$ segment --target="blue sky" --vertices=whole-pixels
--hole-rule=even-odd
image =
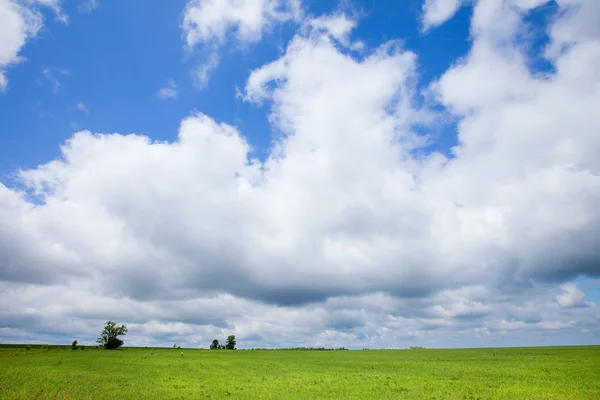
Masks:
[[[599,54],[600,36],[590,16],[600,10],[594,1],[450,0],[361,1],[269,0],[222,1],[196,0],[129,2],[109,0],[0,0],[0,73],[6,82],[0,94],[0,250],[8,255],[0,266],[1,303],[0,340],[7,342],[62,342],[73,328],[81,330],[80,341],[91,340],[104,318],[129,323],[133,344],[185,343],[194,347],[234,331],[243,347],[297,345],[362,347],[530,345],[598,343],[599,336],[600,214],[599,119],[590,105],[600,98]]]
[[[140,133],[156,140],[175,140],[179,121],[194,111],[201,111],[220,121],[226,121],[242,129],[260,157],[264,157],[269,146],[272,130],[265,116],[265,110],[236,99],[235,87],[243,87],[250,71],[267,62],[275,59],[298,27],[298,23],[290,22],[270,30],[260,42],[242,47],[234,43],[220,50],[222,61],[204,90],[196,90],[192,73],[194,67],[206,61],[211,52],[201,48],[191,52],[183,45],[181,23],[185,1],[173,1],[166,7],[163,1],[151,0],[141,7],[116,1],[104,1],[89,14],[78,12],[79,2],[65,2],[62,9],[71,16],[67,25],[56,19],[52,10],[41,8],[46,22],[40,33],[23,47],[20,54],[28,60],[9,69],[10,87],[0,99],[4,116],[0,146],[1,174],[9,174],[19,167],[33,167],[59,155],[58,146],[80,128],[105,133]],[[451,21],[426,35],[421,33],[419,19],[422,1],[412,0],[405,2],[358,2],[341,5],[336,1],[307,2],[305,6],[308,13],[315,15],[342,10],[357,16],[360,23],[354,34],[372,47],[389,40],[402,39],[406,47],[419,53],[423,85],[439,76],[468,49],[469,7],[464,7]],[[167,85],[168,78],[177,82],[177,101],[162,100],[156,96],[158,89]],[[43,73],[47,68],[59,83],[58,89]],[[455,144],[455,138],[449,138],[444,143]],[[81,102],[88,112],[76,108]],[[456,136],[450,129],[446,136]],[[32,150],[31,143],[39,144]]]

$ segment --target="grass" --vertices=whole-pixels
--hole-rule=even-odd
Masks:
[[[600,399],[600,346],[437,350],[289,351],[224,351],[214,350],[125,348],[113,351],[98,350],[88,347],[83,351],[73,351],[68,347],[53,346],[49,351],[33,345],[29,351],[24,346],[0,346],[0,399],[200,399],[417,399]]]

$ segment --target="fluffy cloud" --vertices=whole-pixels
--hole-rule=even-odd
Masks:
[[[169,345],[175,342],[189,346],[207,347],[214,338],[222,339],[231,334],[235,334],[241,347],[314,346],[363,348],[368,347],[405,347],[409,345],[436,346],[539,345],[542,338],[550,338],[550,343],[593,342],[598,335],[598,314],[593,307],[565,309],[557,306],[548,292],[539,288],[532,288],[526,293],[507,296],[479,287],[467,287],[457,290],[443,291],[434,297],[415,299],[402,299],[381,293],[366,295],[333,297],[324,302],[314,303],[301,308],[271,305],[226,294],[183,300],[156,300],[140,301],[128,298],[104,297],[82,280],[66,286],[42,287],[11,285],[1,285],[0,302],[6,305],[0,312],[0,336],[4,341],[57,342],[70,343],[74,338],[85,343],[94,341],[104,321],[110,319],[129,322],[128,344],[147,345]]]
[[[564,308],[588,307],[594,303],[584,301],[585,294],[576,284],[572,283],[566,283],[561,286],[562,293],[556,296],[556,300],[559,305]]]
[[[263,32],[268,31],[274,24],[300,19],[302,12],[299,0],[189,0],[184,11],[182,28],[187,48],[191,49],[198,44],[209,45],[210,50],[206,61],[197,66],[191,73],[196,87],[200,89],[206,88],[211,74],[219,64],[219,55],[217,49],[232,34],[239,43],[245,44],[257,42],[261,39]]]
[[[580,273],[598,274],[598,253],[593,243],[600,233],[599,214],[596,205],[600,195],[600,164],[598,160],[600,142],[596,134],[600,126],[600,120],[594,116],[593,107],[600,99],[600,38],[582,35],[554,60],[555,74],[541,74],[528,69],[528,55],[519,45],[520,21],[529,10],[520,2],[481,0],[475,6],[472,25],[474,44],[468,57],[445,73],[433,87],[441,102],[460,117],[459,132],[460,146],[455,149],[456,157],[445,166],[443,176],[448,190],[461,195],[454,200],[465,206],[478,204],[497,225],[498,240],[516,262],[514,267],[526,274],[560,279]],[[586,20],[580,12],[565,12],[549,27],[551,46],[564,43],[563,38],[552,35],[557,25],[586,25]]]
[[[50,7],[56,14],[58,19],[64,23],[68,23],[68,17],[62,12],[59,0],[34,0],[30,1],[10,0],[0,0],[0,36],[2,39],[0,42],[0,91],[5,91],[8,84],[8,80],[6,76],[6,68],[24,61],[26,59],[19,54],[27,41],[35,37],[43,25],[43,15],[38,11],[38,6]]]
[[[242,42],[256,42],[261,38],[263,31],[269,28],[274,23],[296,19],[301,15],[300,0],[190,0],[184,12],[183,27],[187,45],[191,47],[201,42],[213,41],[222,42],[226,37],[228,33],[233,32],[238,40]]]
[[[40,14],[34,10],[23,6],[18,2],[11,0],[0,0],[0,36],[2,39],[0,42],[0,90],[4,91],[7,86],[7,79],[5,75],[5,71],[6,67],[23,61],[23,58],[19,56],[19,52],[29,38],[34,37],[42,26],[42,18]]]
[[[423,6],[423,26],[425,30],[443,23],[452,17],[456,13],[463,3],[463,0],[425,0]]]
[[[535,2],[481,0],[475,3],[472,24],[473,43],[469,54],[428,87],[426,93],[456,119],[459,143],[449,157],[425,149],[432,139],[420,132],[441,121],[419,97],[417,56],[393,40],[356,58],[350,49],[352,21],[326,17],[305,23],[280,58],[251,72],[244,91],[244,100],[266,107],[276,134],[270,155],[263,161],[251,159],[251,146],[239,130],[200,113],[183,120],[176,142],[155,142],[141,135],[77,133],[63,145],[61,158],[19,173],[20,188],[0,187],[0,253],[6,255],[0,273],[3,313],[0,334],[3,338],[57,337],[56,320],[91,337],[103,319],[113,318],[130,323],[134,342],[203,344],[230,331],[246,341],[246,345],[320,345],[379,346],[538,343],[540,335],[586,342],[598,337],[600,320],[593,307],[575,307],[583,301],[581,289],[567,284],[559,296],[551,289],[578,276],[599,276],[600,198],[600,118],[593,105],[600,104],[600,40],[577,7],[559,13],[548,29],[550,40],[552,71],[532,71],[522,34],[523,20]]]

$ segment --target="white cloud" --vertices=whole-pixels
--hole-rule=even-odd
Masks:
[[[451,18],[459,9],[463,3],[464,0],[425,0],[423,6],[423,17],[422,15],[423,28],[427,30],[433,27],[440,25]]]
[[[26,41],[36,36],[42,25],[42,17],[40,13],[33,9],[27,8],[12,0],[0,0],[0,36],[2,39],[0,42],[0,90],[3,91],[7,89],[7,79],[5,75],[6,67],[16,64],[25,60],[18,55]]]
[[[265,31],[269,31],[275,24],[293,20],[297,21],[302,17],[301,0],[190,0],[185,7],[182,27],[187,47],[191,49],[198,44],[210,45],[210,56],[206,62],[196,67],[191,73],[197,88],[203,89],[207,86],[210,76],[219,64],[218,47],[223,44],[230,35],[234,36],[235,40],[243,44],[258,42]]]
[[[19,63],[25,61],[25,58],[19,55],[26,42],[35,37],[43,25],[43,17],[38,8],[42,6],[51,8],[56,14],[58,19],[64,23],[68,23],[68,17],[62,12],[59,0],[34,0],[26,2],[15,0],[0,0],[0,36],[2,39],[0,42],[0,91],[5,91],[8,85],[8,80],[6,76],[6,68]]]
[[[559,305],[564,308],[586,307],[592,304],[584,301],[585,293],[574,283],[567,283],[560,286],[562,293],[556,296],[556,300]]]
[[[466,59],[446,72],[434,87],[443,103],[462,117],[459,132],[460,147],[456,149],[457,158],[445,167],[446,187],[456,193],[458,187],[464,188],[459,203],[466,204],[463,200],[485,207],[499,223],[497,232],[503,234],[496,239],[517,259],[522,272],[548,274],[568,270],[574,256],[581,271],[593,272],[596,252],[591,246],[592,237],[599,234],[599,215],[594,204],[600,196],[600,167],[597,156],[600,150],[600,143],[595,133],[600,127],[600,121],[594,114],[592,105],[600,101],[600,42],[583,35],[565,52],[555,60],[556,74],[547,78],[528,70],[526,52],[518,48],[514,38],[518,33],[523,10],[508,5],[498,8],[499,2],[480,0],[475,6],[472,27],[474,38],[473,48]],[[581,23],[571,13],[562,14],[549,29],[552,34],[555,25]],[[558,40],[551,34],[551,41]]]
[[[0,339],[9,342],[69,343],[74,333],[80,342],[94,341],[105,319],[114,319],[128,323],[129,331],[126,340],[128,345],[171,345],[174,341],[181,345],[206,348],[214,338],[223,339],[230,334],[236,335],[240,347],[316,346],[361,348],[368,347],[405,347],[416,344],[431,347],[445,347],[468,342],[469,346],[538,344],[545,336],[583,340],[590,335],[578,333],[576,326],[598,332],[598,320],[594,308],[565,309],[557,306],[539,290],[531,290],[511,298],[513,305],[507,303],[496,293],[487,292],[485,298],[477,300],[467,296],[480,289],[468,288],[457,291],[446,291],[430,299],[400,299],[379,293],[359,296],[331,298],[324,302],[298,307],[270,305],[225,294],[175,301],[155,300],[141,301],[128,298],[106,298],[82,281],[70,285],[44,286],[3,285],[0,294],[0,304],[7,305],[0,310],[0,319],[10,328],[0,329]],[[459,336],[461,341],[448,340],[453,336]],[[453,312],[439,313],[442,308]]]
[[[226,37],[228,33],[233,32],[238,40],[242,42],[255,42],[260,39],[264,31],[277,22],[282,22],[299,18],[301,11],[299,0],[190,0],[184,12],[183,27],[187,45],[191,47],[201,42],[215,41],[222,42]]]
[[[211,74],[216,69],[219,64],[219,57],[216,52],[211,54],[206,62],[198,66],[193,72],[193,77],[196,85],[198,89],[203,89],[207,87]]]
[[[598,41],[600,37],[600,27],[597,16],[600,15],[600,2],[587,0],[559,0],[558,3],[565,9],[565,15],[552,25],[550,33],[552,39],[552,43],[548,48],[547,55],[552,58],[556,58],[565,47],[571,45],[584,41],[593,43]]]
[[[330,15],[312,19],[307,22],[309,26],[317,31],[325,31],[338,41],[347,42],[347,37],[356,25],[356,21],[350,19],[345,15],[342,14],[338,15]]]
[[[414,124],[437,123],[417,103],[417,55],[391,41],[359,58],[350,56],[341,42],[318,22],[293,38],[282,57],[251,72],[243,98],[267,106],[276,135],[271,153],[263,162],[251,159],[251,148],[241,131],[199,113],[183,120],[176,142],[154,142],[140,135],[76,133],[61,149],[61,158],[20,173],[24,192],[0,185],[0,253],[5,255],[0,280],[7,282],[0,298],[7,328],[45,332],[48,315],[92,332],[109,311],[134,324],[136,341],[207,343],[217,334],[228,332],[274,345],[332,344],[357,347],[417,344],[452,345],[451,334],[490,345],[507,336],[519,344],[538,342],[541,334],[560,335],[582,342],[598,336],[600,320],[592,308],[563,308],[584,300],[569,285],[557,298],[550,288],[581,275],[598,276],[600,255],[596,239],[600,234],[600,117],[593,106],[600,103],[600,40],[585,30],[551,60],[556,71],[543,75],[531,71],[517,35],[522,24],[521,2],[512,7],[491,7],[498,3],[482,0],[474,5],[472,50],[428,89],[458,122],[459,143],[450,159],[437,152],[422,153],[429,139],[414,132]],[[551,25],[582,23],[576,13],[561,13]]]
[[[176,99],[178,95],[177,86],[176,82],[173,79],[169,79],[166,86],[160,89],[159,90],[157,94],[158,97],[164,99]]]
[[[80,13],[88,14],[92,13],[95,10],[100,6],[100,1],[98,0],[85,0],[80,3],[78,8]]]

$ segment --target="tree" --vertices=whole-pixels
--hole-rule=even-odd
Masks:
[[[227,342],[225,346],[226,348],[231,350],[235,349],[236,343],[235,336],[233,335],[231,335],[227,337]]]
[[[100,338],[98,338],[97,342],[105,347],[105,349],[115,349],[123,345],[124,342],[117,336],[123,336],[128,331],[126,325],[117,326],[114,321],[106,321],[104,329],[102,332]]]
[[[213,339],[211,346],[210,344],[210,349],[218,349],[220,345],[219,346],[219,342],[216,338],[214,341]]]
[[[71,345],[71,348],[75,350],[77,349],[77,347],[78,341],[76,340],[74,340]]]

